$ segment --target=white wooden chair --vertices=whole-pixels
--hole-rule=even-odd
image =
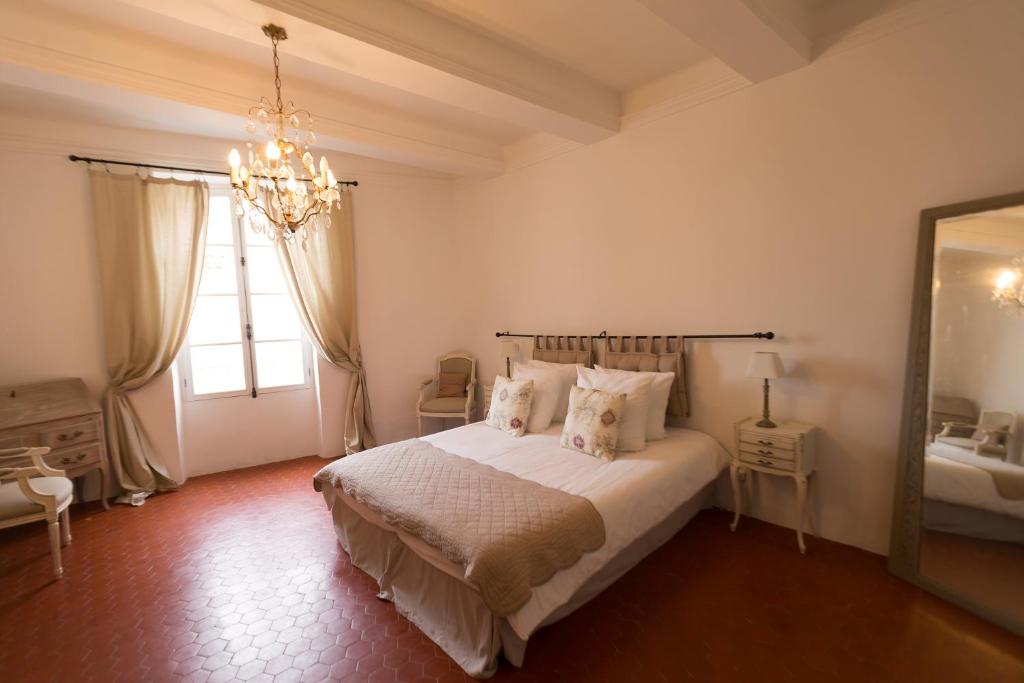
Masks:
[[[943,430],[935,437],[936,441],[973,451],[977,454],[1006,459],[1013,451],[1017,417],[1015,413],[1004,411],[986,410],[981,412],[976,424],[949,421],[943,423]]]
[[[423,435],[422,417],[462,418],[466,425],[470,423],[475,406],[476,372],[476,362],[473,357],[465,354],[451,353],[439,358],[435,377],[420,383],[417,410],[418,434]],[[466,376],[465,390],[461,396],[449,397],[437,397],[441,372],[448,373],[460,373]]]
[[[73,497],[72,481],[64,476],[64,471],[52,468],[46,464],[43,457],[51,450],[47,447],[0,449],[0,529],[44,520],[48,523],[49,538],[55,578],[60,579],[63,574],[60,546],[71,543],[68,509]]]

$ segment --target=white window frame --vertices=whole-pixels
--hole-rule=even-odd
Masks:
[[[209,186],[210,197],[223,196],[229,199],[233,226],[233,252],[236,280],[236,294],[208,294],[202,296],[237,296],[239,309],[240,333],[245,381],[245,388],[232,391],[197,394],[193,392],[193,379],[191,359],[191,347],[187,334],[178,358],[181,375],[184,400],[193,401],[246,396],[258,398],[260,394],[311,389],[313,385],[313,359],[312,346],[304,331],[300,331],[300,344],[303,356],[304,380],[301,384],[286,385],[263,388],[259,386],[258,371],[255,360],[255,340],[252,331],[252,304],[247,265],[249,261],[244,221],[235,211],[235,198],[228,184],[211,182]],[[203,344],[198,346],[224,346],[238,344],[233,342]],[[294,341],[290,339],[263,339],[259,342]]]

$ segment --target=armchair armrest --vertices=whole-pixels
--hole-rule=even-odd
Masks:
[[[476,404],[476,389],[478,382],[474,379],[468,383],[466,390],[467,398],[467,412],[471,414]]]
[[[426,401],[436,397],[438,386],[438,382],[437,378],[433,378],[419,382],[418,387],[418,401],[417,406],[422,405]]]
[[[31,460],[32,466],[17,468],[18,471],[23,470],[35,470],[37,475],[46,476],[64,476],[64,471],[49,466],[42,457],[49,454],[51,449],[48,447],[18,447],[20,448],[0,449],[0,463],[7,461],[20,461],[27,457]]]

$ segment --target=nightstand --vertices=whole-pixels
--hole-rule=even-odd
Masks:
[[[815,469],[815,426],[797,422],[785,422],[774,428],[756,427],[757,418],[749,418],[736,425],[736,449],[730,464],[730,472],[734,498],[734,519],[729,528],[735,532],[741,513],[743,493],[740,487],[740,479],[748,480],[754,472],[791,478],[795,481],[798,509],[797,538],[801,554],[806,552],[803,536],[803,527],[807,509],[808,481]]]

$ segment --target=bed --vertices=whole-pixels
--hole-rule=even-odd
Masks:
[[[484,679],[496,671],[499,653],[516,666],[522,665],[527,641],[540,627],[562,618],[600,592],[682,528],[697,512],[712,505],[714,483],[729,457],[715,439],[698,431],[670,428],[665,439],[649,443],[644,451],[622,455],[609,464],[559,446],[560,424],[543,433],[514,438],[480,422],[425,437],[428,442],[451,453],[473,459],[522,478],[590,499],[604,520],[606,536],[604,545],[534,589],[530,601],[509,617],[496,617],[487,607],[474,587],[463,580],[463,568],[454,565],[422,541],[386,524],[380,516],[334,487],[321,487],[339,539],[355,565],[372,576],[381,587],[380,597],[394,602],[396,608],[442,648],[469,674]]]
[[[970,453],[951,445],[935,442],[928,445],[925,460],[923,524],[926,528],[991,540],[1024,544],[1024,498],[1002,496],[989,470],[995,468],[1013,474],[1015,469],[1020,469],[1020,476],[1024,478],[1024,468]]]

